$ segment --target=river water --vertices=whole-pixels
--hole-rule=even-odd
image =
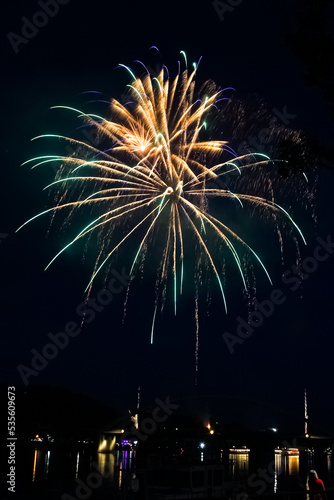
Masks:
[[[86,443],[76,450],[53,446],[48,449],[33,444],[20,453],[21,458],[17,481],[18,499],[52,499],[70,500],[74,498],[91,499],[99,499],[126,498],[126,491],[129,498],[148,498],[146,494],[141,496],[144,486],[136,473],[135,450],[120,450],[109,453],[97,453],[90,444]],[[301,491],[306,485],[307,472],[315,468],[327,488],[334,486],[333,469],[333,457],[329,452],[314,453],[312,450],[288,453],[281,450],[274,450],[270,453],[257,454],[257,459],[253,458],[252,450],[236,453],[230,450],[228,457],[221,457],[228,464],[225,468],[224,481],[243,481],[253,494],[262,494],[265,486],[266,492],[277,493],[281,491]],[[205,452],[201,451],[199,465],[208,463]]]

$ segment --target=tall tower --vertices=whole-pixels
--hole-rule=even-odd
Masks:
[[[140,408],[140,390],[141,390],[140,386],[138,386],[137,397],[137,405],[136,409],[137,421],[137,430],[138,428],[138,416]]]
[[[304,433],[306,438],[309,438],[308,429],[308,418],[307,401],[307,392],[305,387],[304,394]]]
[[[135,428],[137,429],[139,428],[139,424],[138,417],[140,406],[140,386],[138,386],[137,394],[137,398],[136,411],[135,415],[131,416],[131,420],[133,423]],[[130,413],[130,410],[129,411]]]

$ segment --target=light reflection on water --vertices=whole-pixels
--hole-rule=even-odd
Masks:
[[[230,476],[234,479],[240,478],[241,479],[246,478],[249,474],[249,453],[241,453],[233,452],[229,454],[229,465],[230,463],[229,472]]]
[[[78,450],[77,454],[76,467],[75,477],[76,479],[78,478],[79,466],[80,453]]]
[[[117,451],[114,458],[115,462],[114,470],[117,476],[115,479],[118,486],[121,489],[125,487],[129,487],[131,481],[135,476],[135,469],[134,465],[135,451],[133,450],[123,450],[121,451]]]
[[[97,456],[98,466],[101,473],[106,472],[112,481],[114,480],[115,474],[115,454],[113,453],[98,453]]]
[[[116,467],[115,460],[115,453],[95,453],[88,449],[71,451],[67,450],[53,449],[48,450],[40,448],[32,449],[29,459],[30,481],[35,484],[41,485],[42,483],[47,484],[51,482],[56,478],[58,479],[62,478],[66,482],[76,480],[79,478],[85,478],[89,474],[98,470],[103,478],[107,477],[110,482],[114,481]],[[126,466],[127,459],[124,458],[123,462]]]
[[[31,457],[31,479],[32,483],[48,483],[56,475],[66,475],[68,480],[84,479],[92,472],[98,471],[111,485],[122,488],[130,484],[131,480],[136,477],[134,464],[135,452],[132,450],[124,450],[107,453],[95,453],[90,450],[81,450],[73,452],[61,450],[54,450],[34,449]]]
[[[49,470],[50,460],[51,452],[52,451],[48,450],[45,456],[45,461],[44,474],[44,478],[47,479]]]
[[[332,485],[333,480],[332,473],[332,454],[327,452],[318,453],[316,460],[314,449],[305,449],[299,452],[290,454],[285,451],[280,450],[275,452],[274,494],[284,489],[299,492],[303,489],[307,489],[307,478],[308,472],[312,469],[316,469],[322,479],[327,487]]]
[[[51,476],[68,473],[70,480],[86,477],[90,472],[99,470],[102,476],[107,478],[108,483],[113,487],[121,489],[128,488],[136,477],[135,464],[135,450],[119,450],[109,453],[94,453],[88,449],[72,452],[56,449],[46,450],[37,448],[31,451],[30,460],[30,477],[32,483],[48,483]],[[310,469],[316,468],[327,484],[332,473],[332,455],[323,453],[323,466],[320,467],[319,460],[315,460],[313,450],[306,450],[294,455],[275,451],[274,455],[272,475],[273,479],[272,488],[275,493],[287,487],[306,486],[305,482],[307,474]],[[241,450],[237,453],[229,452],[229,478],[234,479],[247,479],[252,472],[252,452],[243,454]]]
[[[279,491],[279,487],[283,485],[286,487],[287,479],[290,480],[290,484],[287,489],[290,489],[292,484],[295,486],[298,482],[300,469],[300,455],[298,450],[291,451],[285,450],[275,450],[275,462],[274,485],[274,493],[277,493]],[[292,483],[291,478],[293,481]]]
[[[299,456],[288,456],[290,457],[285,457],[286,461],[286,463],[285,467],[288,472],[289,475],[298,475],[299,473]]]
[[[38,451],[36,448],[34,452],[33,466],[32,481],[34,482],[36,477],[36,473],[37,459]]]
[[[34,482],[39,478],[43,478],[47,479],[49,466],[49,461],[50,455],[42,450],[37,448],[33,450],[33,459],[32,474],[31,481]]]

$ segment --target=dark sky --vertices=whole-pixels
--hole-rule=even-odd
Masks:
[[[94,90],[119,98],[129,80],[125,71],[116,68],[119,63],[133,65],[132,60],[141,59],[153,68],[161,59],[149,48],[153,45],[159,47],[162,59],[174,75],[180,50],[185,50],[192,62],[203,56],[199,72],[201,81],[211,78],[220,85],[234,87],[241,96],[257,95],[266,101],[269,108],[294,115],[290,127],[303,130],[324,147],[330,147],[333,131],[329,104],[319,86],[308,86],[305,66],[287,41],[287,34],[296,33],[303,2],[293,1],[244,0],[219,15],[212,2],[104,2],[100,0],[87,4],[74,0],[63,3],[54,17],[36,17],[43,3],[27,0],[23,2],[4,2],[1,36],[2,50],[2,120],[1,147],[2,161],[0,245],[1,286],[1,383],[24,387],[16,366],[31,366],[32,349],[39,351],[49,342],[47,334],[61,332],[70,321],[81,323],[77,313],[90,272],[90,258],[81,259],[82,247],[66,253],[46,273],[42,270],[70,235],[49,228],[48,219],[39,219],[16,235],[14,230],[26,220],[51,205],[43,187],[52,180],[52,170],[44,167],[32,171],[19,165],[33,156],[53,153],[53,143],[30,143],[31,137],[46,133],[71,134],[75,126],[66,113],[48,109],[54,105],[80,106],[88,100],[82,92]],[[229,315],[225,314],[215,290],[208,316],[205,303],[200,308],[200,340],[198,386],[194,386],[194,357],[195,331],[193,290],[189,285],[175,319],[168,299],[165,313],[157,319],[154,344],[150,346],[150,331],[154,305],[154,291],[147,281],[136,284],[130,296],[126,321],[122,326],[124,290],[102,311],[39,373],[29,377],[29,383],[65,387],[125,409],[135,403],[137,384],[141,384],[143,401],[149,406],[156,398],[170,396],[184,401],[184,410],[191,406],[189,397],[209,413],[218,410],[258,425],[279,425],[282,415],[302,416],[304,386],[308,388],[311,419],[317,431],[331,432],[334,410],[332,376],[333,354],[333,289],[334,255],[321,262],[297,290],[291,290],[294,282],[284,283],[281,275],[292,268],[295,258],[291,248],[282,266],[274,235],[254,219],[250,227],[243,228],[244,220],[236,222],[241,232],[254,230],[252,238],[271,272],[275,288],[281,290],[286,299],[264,323],[230,353],[223,338],[224,331],[235,334],[239,317],[247,319],[247,308],[242,296],[240,282],[231,274],[232,283],[228,285]],[[307,247],[301,247],[301,259],[312,257],[319,237],[326,241],[334,234],[332,190],[333,173],[321,164],[308,178],[315,187],[316,223],[312,222],[311,211],[298,206],[298,196],[288,199],[308,242]],[[44,23],[25,43],[10,33],[20,36],[26,19]],[[260,277],[257,283],[257,299],[261,301],[270,297],[271,290]],[[126,253],[119,255],[112,267],[119,271],[130,268]],[[328,11],[326,31],[333,27],[333,12]],[[101,112],[101,104],[89,104],[91,112]],[[326,8],[326,2],[319,2],[319,9]]]

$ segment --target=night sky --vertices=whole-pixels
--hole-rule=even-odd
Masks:
[[[30,217],[51,206],[52,200],[43,189],[53,178],[52,168],[45,166],[31,171],[28,166],[19,166],[28,159],[61,150],[60,143],[29,141],[32,137],[47,133],[71,135],[78,123],[64,111],[49,109],[55,105],[80,106],[98,114],[103,108],[100,103],[88,103],[86,91],[99,90],[104,96],[120,98],[129,80],[127,72],[116,68],[119,63],[135,66],[132,61],[139,58],[153,68],[162,60],[174,76],[181,50],[185,50],[191,62],[203,56],[197,78],[202,82],[210,78],[222,86],[235,88],[238,95],[248,100],[257,95],[269,108],[290,114],[289,127],[303,130],[316,146],[319,158],[308,173],[315,195],[314,207],[298,205],[299,196],[292,193],[297,182],[293,174],[285,183],[291,182],[285,201],[305,235],[307,247],[300,245],[301,260],[314,267],[301,285],[291,279],[296,258],[294,247],[288,241],[284,264],[281,259],[276,235],[254,215],[246,225],[240,213],[235,227],[248,237],[272,274],[273,288],[266,284],[257,267],[257,298],[260,302],[269,298],[272,289],[278,289],[285,299],[264,322],[230,352],[223,337],[225,332],[235,335],[239,317],[247,320],[247,302],[243,297],[240,280],[236,273],[228,273],[227,294],[229,313],[225,315],[217,290],[213,286],[211,307],[201,302],[200,314],[198,383],[195,387],[195,342],[194,291],[189,274],[184,295],[174,319],[172,301],[167,298],[165,313],[157,318],[154,345],[149,344],[154,303],[154,280],[151,275],[135,284],[129,298],[126,319],[122,325],[125,286],[81,331],[44,369],[28,378],[28,384],[60,387],[89,396],[125,411],[135,405],[137,386],[141,386],[143,405],[152,405],[155,399],[169,396],[182,402],[180,412],[199,408],[203,415],[217,412],[257,427],[276,426],[290,418],[303,429],[303,392],[308,389],[310,421],[315,432],[333,433],[333,296],[334,252],[329,243],[334,236],[331,158],[329,154],[333,132],[333,106],[325,86],[334,74],[324,69],[333,62],[324,48],[332,45],[333,9],[326,1],[319,2],[313,17],[309,15],[309,2],[286,0],[226,1],[227,9],[211,2],[104,2],[100,0],[86,4],[77,0],[64,1],[52,18],[36,18],[41,2],[27,0],[23,2],[4,2],[6,13],[1,22],[2,64],[1,202],[0,245],[1,292],[1,343],[0,382],[23,388],[24,384],[17,370],[18,365],[31,366],[32,348],[40,352],[49,341],[48,334],[61,332],[70,322],[81,323],[77,311],[84,299],[84,290],[90,276],[93,247],[83,259],[84,244],[66,252],[47,272],[42,270],[73,233],[50,227],[48,217],[38,219],[16,234],[15,230]],[[118,273],[127,272],[131,264],[128,249],[111,264]],[[23,24],[35,18],[46,25],[23,39]],[[319,244],[319,237],[326,242],[319,261],[310,260]],[[310,40],[318,19],[322,31],[309,52]],[[149,48],[153,45],[160,49],[161,57]],[[94,297],[102,287],[101,282],[91,293]]]

